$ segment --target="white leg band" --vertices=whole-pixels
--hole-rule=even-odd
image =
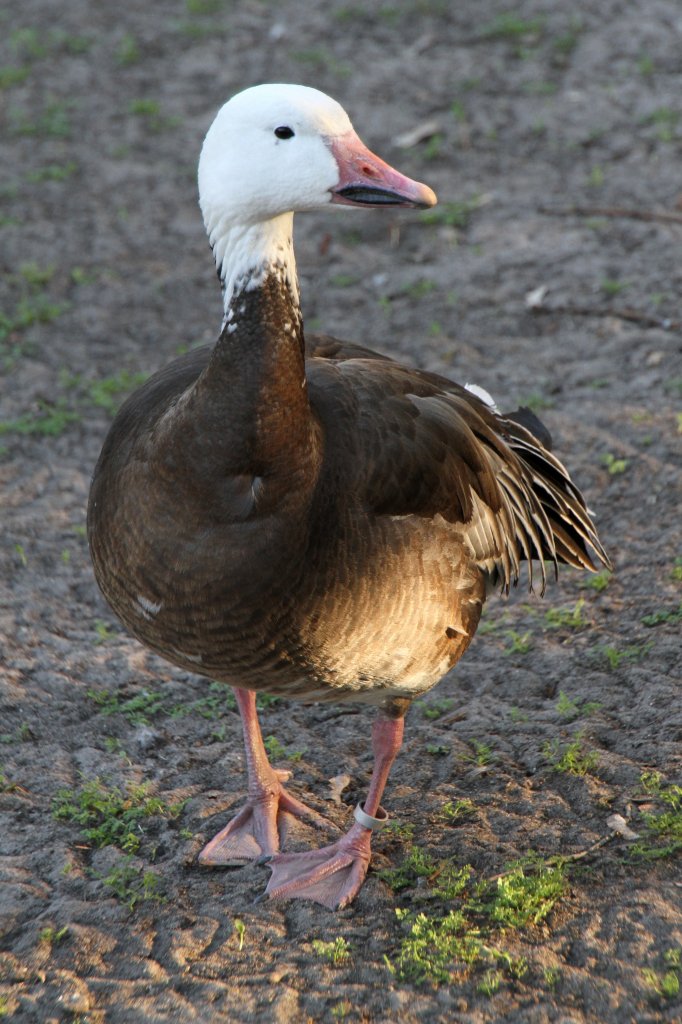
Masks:
[[[378,808],[378,812],[383,817],[373,817],[367,814],[363,809],[359,803],[354,810],[355,820],[362,826],[373,831],[381,830],[388,822],[389,818],[387,812],[381,807]]]

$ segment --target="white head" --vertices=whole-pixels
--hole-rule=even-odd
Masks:
[[[361,142],[343,108],[329,96],[306,86],[280,84],[255,86],[236,95],[222,107],[206,135],[199,163],[199,195],[204,221],[227,292],[236,280],[231,249],[245,250],[234,254],[243,274],[249,261],[254,272],[268,260],[268,251],[280,250],[290,236],[292,212],[318,209],[334,202],[346,205],[423,207],[433,205],[437,199],[430,189],[400,174],[369,151]]]

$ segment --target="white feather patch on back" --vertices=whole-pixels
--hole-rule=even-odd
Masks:
[[[487,405],[494,413],[499,413],[499,408],[494,400],[487,390],[480,386],[475,384],[466,383],[464,386],[466,390],[473,394]]]

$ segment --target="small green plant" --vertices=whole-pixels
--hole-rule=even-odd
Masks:
[[[564,629],[579,630],[588,626],[588,620],[584,617],[583,612],[585,605],[585,600],[580,598],[572,608],[549,608],[545,614],[545,622],[548,627],[552,629]]]
[[[525,654],[529,652],[533,646],[532,635],[530,631],[527,631],[522,634],[514,630],[507,630],[505,634],[510,642],[503,652],[506,654]]]
[[[413,841],[416,827],[413,822],[403,822],[398,819],[391,819],[386,826],[383,834],[394,838],[402,843],[410,844]]]
[[[588,185],[592,188],[600,188],[603,186],[605,179],[605,173],[603,169],[600,165],[594,165],[590,170],[588,178]]]
[[[106,642],[116,634],[105,621],[97,618],[94,622],[94,630],[96,635],[95,644],[99,645]]]
[[[614,297],[618,295],[629,286],[629,282],[615,279],[605,278],[601,282],[600,286],[603,293],[608,297]]]
[[[544,748],[544,753],[554,772],[575,776],[584,776],[593,772],[599,766],[599,757],[597,751],[585,749],[584,735],[580,732],[573,741],[566,745],[562,745],[556,740],[547,743]]]
[[[142,690],[131,697],[123,699],[118,694],[111,691],[89,689],[86,694],[98,707],[100,713],[106,716],[118,713],[122,714],[132,725],[148,725],[153,717],[164,709],[163,695],[157,691]]]
[[[452,708],[454,700],[449,698],[445,698],[441,700],[428,703],[419,701],[419,704],[422,715],[429,720],[436,720]]]
[[[57,944],[63,940],[68,935],[69,929],[68,924],[59,929],[49,926],[42,929],[39,933],[39,941],[52,945]]]
[[[519,399],[519,405],[529,408],[532,412],[540,412],[544,410],[553,408],[555,404],[554,400],[539,392],[533,392]]]
[[[30,69],[27,65],[22,67],[16,66],[7,66],[0,69],[0,89],[6,89],[22,83],[27,79],[30,73]]]
[[[42,112],[34,120],[17,109],[10,110],[10,123],[12,134],[19,136],[30,136],[50,138],[66,138],[70,136],[72,131],[69,115],[69,110],[73,103],[51,101],[46,104]]]
[[[469,755],[464,755],[464,760],[470,760],[480,767],[483,767],[491,762],[492,758],[492,749],[488,744],[472,738],[471,743],[474,750],[473,756]]]
[[[225,0],[186,0],[185,5],[188,14],[198,16],[205,16],[218,14],[224,6]]]
[[[439,133],[435,133],[424,142],[423,153],[425,160],[432,160],[436,159],[441,155],[444,139],[443,135]]]
[[[69,161],[62,164],[50,164],[29,172],[26,177],[29,182],[34,183],[39,183],[47,181],[61,182],[66,180],[74,174],[78,168],[78,164],[74,161]]]
[[[495,926],[502,930],[523,928],[531,924],[538,924],[545,919],[566,889],[565,867],[561,864],[546,865],[539,861],[522,861],[510,866],[504,874],[497,879],[496,886],[488,900],[484,898],[481,908]]]
[[[162,114],[160,105],[158,101],[147,98],[140,98],[130,102],[129,107],[129,112],[133,115],[144,119],[146,125],[150,131],[159,132],[176,127],[179,123],[179,119],[175,117],[169,117]]]
[[[125,33],[118,44],[115,55],[117,63],[122,66],[129,66],[138,62],[140,58],[140,50],[137,42],[134,36],[129,33]]]
[[[602,453],[601,460],[602,464],[605,466],[609,474],[613,476],[622,474],[629,468],[629,460],[624,458],[617,458],[611,453]]]
[[[602,656],[606,659],[608,666],[611,671],[617,670],[622,663],[633,663],[642,660],[653,647],[653,640],[643,644],[628,645],[622,648],[618,648],[612,645],[604,645],[597,648],[598,654]]]
[[[209,691],[207,696],[188,703],[177,704],[170,709],[169,713],[172,718],[182,718],[189,714],[197,713],[206,720],[218,720],[228,711],[234,711],[237,706],[233,691],[227,684],[217,681],[212,681],[209,686]]]
[[[655,73],[655,64],[653,58],[649,55],[643,54],[637,62],[637,68],[640,74],[644,77],[649,77]]]
[[[138,904],[145,902],[162,903],[166,902],[166,898],[163,893],[161,880],[153,871],[134,866],[131,862],[131,857],[127,857],[121,866],[114,867],[107,875],[93,875],[103,882],[106,887],[111,890],[112,894],[132,912]]]
[[[450,750],[449,746],[442,744],[427,744],[425,748],[426,752],[427,753],[433,756],[445,756],[449,754]]]
[[[606,569],[601,571],[581,580],[578,585],[582,589],[590,589],[600,593],[606,589],[611,581],[613,574],[610,570]]]
[[[436,283],[432,280],[427,278],[423,278],[407,285],[402,289],[402,293],[414,300],[420,300],[430,295],[436,288]]]
[[[525,19],[512,11],[499,14],[491,21],[482,27],[481,34],[484,39],[515,40],[526,37],[535,37],[542,33],[544,26],[544,18]]]
[[[351,947],[345,938],[340,936],[332,941],[313,940],[312,945],[313,950],[317,956],[327,960],[335,966],[342,964],[350,959]]]
[[[570,721],[582,716],[587,716],[600,709],[602,705],[598,702],[584,702],[580,704],[576,701],[570,699],[564,691],[560,690],[556,708],[559,715]]]
[[[653,111],[648,116],[643,119],[643,123],[651,125],[656,128],[656,136],[659,141],[666,142],[673,142],[677,137],[677,126],[680,119],[680,111],[667,107],[660,107]]]
[[[0,422],[0,436],[7,434],[13,434],[41,436],[58,436],[62,434],[69,424],[79,421],[81,417],[62,398],[55,403],[50,403],[44,400],[39,400],[37,404],[38,410],[37,414],[25,414],[12,421]]]
[[[672,609],[665,611],[658,612],[643,616],[641,621],[643,625],[650,628],[665,624],[676,624],[682,622],[682,602],[676,609]]]
[[[456,866],[449,860],[433,870],[426,880],[429,900],[443,901],[450,905],[447,913],[430,915],[399,908],[395,914],[408,928],[394,960],[387,960],[388,967],[400,977],[418,984],[428,981],[436,983],[450,981],[455,971],[460,978],[462,968],[486,967],[478,989],[487,995],[507,977],[519,979],[528,971],[528,963],[522,958],[516,958],[492,941],[494,935],[504,935],[508,930],[530,927],[544,920],[567,889],[563,864],[551,864],[538,858],[511,864],[503,874],[493,881],[476,880],[471,866]]]
[[[676,998],[680,992],[680,980],[682,972],[682,947],[673,947],[666,950],[663,955],[663,971],[645,967],[642,972],[645,981],[650,989],[662,1000],[670,1000]]]
[[[645,794],[658,803],[662,809],[654,811],[646,811],[642,813],[642,822],[646,832],[645,837],[632,844],[629,852],[635,857],[650,860],[663,859],[677,854],[682,848],[682,786],[674,784],[665,784],[659,772],[650,770],[642,773],[640,783]]]
[[[283,746],[275,736],[269,735],[263,741],[266,750],[270,758],[274,760],[280,760],[299,761],[303,755],[304,751],[288,750]]]
[[[148,375],[143,372],[132,373],[122,369],[119,373],[100,380],[91,382],[88,387],[88,395],[93,404],[104,409],[111,414],[115,413],[121,403],[122,398],[144,382]]]
[[[16,783],[12,782],[4,773],[4,771],[0,771],[0,793],[10,793],[14,792],[19,788]],[[11,740],[10,734],[3,734],[0,738],[0,742],[10,742]]]
[[[118,847],[127,853],[134,853],[139,850],[144,833],[142,826],[145,820],[153,816],[176,818],[182,810],[183,803],[168,805],[160,798],[149,796],[149,784],[128,784],[123,791],[117,787],[108,787],[98,777],[85,783],[79,791],[64,789],[58,791],[53,801],[52,813],[57,820],[70,821],[80,825],[83,839],[98,848],[111,845]]]
[[[424,849],[415,846],[409,849],[400,866],[396,868],[383,869],[377,872],[378,876],[397,893],[414,885],[416,879],[430,876],[436,869],[436,865],[430,856]]]
[[[676,582],[682,582],[682,557],[676,557],[670,574],[671,578]]]
[[[242,919],[236,918],[233,921],[234,932],[237,938],[238,948],[240,952],[243,948],[246,930],[246,926]]]

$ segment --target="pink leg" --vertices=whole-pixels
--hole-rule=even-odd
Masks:
[[[359,892],[367,872],[371,854],[371,830],[356,822],[345,836],[331,845],[315,851],[277,855],[267,863],[273,872],[265,893],[272,898],[300,898],[314,900],[331,909],[339,909],[349,904]],[[368,795],[364,805],[364,812],[372,817],[381,817],[380,801],[394,760],[401,746],[404,723],[404,718],[391,718],[381,715],[373,724],[372,737],[375,763]]]
[[[245,806],[203,849],[198,856],[199,863],[210,865],[239,865],[262,856],[276,854],[284,840],[291,817],[304,818],[318,826],[327,829],[334,827],[325,818],[290,795],[282,785],[290,776],[290,772],[273,769],[269,762],[264,747],[256,709],[256,698],[253,692],[235,688],[234,692],[240,712],[243,730],[248,777],[248,794]]]

